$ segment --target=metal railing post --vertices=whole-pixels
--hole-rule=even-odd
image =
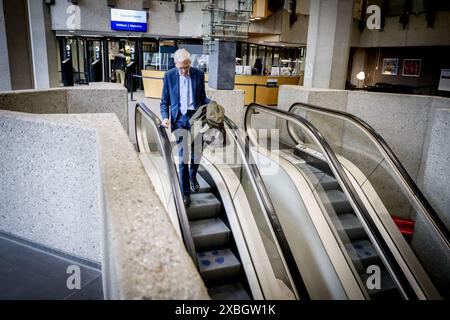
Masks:
[[[131,96],[130,94],[131,101],[136,101],[133,98],[133,92],[134,90],[133,85],[134,79],[134,75],[135,74],[131,73],[131,78],[130,83],[131,81],[130,87],[131,85],[130,89],[131,87]]]

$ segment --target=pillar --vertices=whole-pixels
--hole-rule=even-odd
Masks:
[[[308,30],[304,83],[304,87],[321,88],[344,89],[345,85],[348,64],[352,22],[353,0],[315,0],[310,2],[310,12]]]
[[[28,0],[29,27],[32,56],[34,87],[37,89],[42,89],[57,86],[58,75],[56,75],[57,79],[55,79],[55,72],[57,72],[56,43],[56,38],[51,30],[49,8],[45,5],[43,1]]]
[[[211,88],[221,90],[233,90],[234,88],[235,67],[236,47],[236,42],[217,40],[213,42],[209,59],[208,86]]]
[[[11,90],[11,79],[9,63],[8,49],[6,33],[3,5],[3,1],[0,1],[0,91],[6,91]]]

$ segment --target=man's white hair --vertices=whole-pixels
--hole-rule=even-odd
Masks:
[[[174,59],[175,63],[180,63],[186,60],[187,60],[191,61],[191,57],[189,52],[185,49],[183,48],[175,51],[174,55]]]

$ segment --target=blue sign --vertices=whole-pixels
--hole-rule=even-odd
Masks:
[[[147,32],[147,12],[145,11],[126,10],[120,9],[111,9],[111,29],[113,30],[126,31]]]

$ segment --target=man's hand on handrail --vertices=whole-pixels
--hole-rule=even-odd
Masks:
[[[166,128],[168,128],[170,123],[169,119],[163,119],[162,122],[162,126]]]

